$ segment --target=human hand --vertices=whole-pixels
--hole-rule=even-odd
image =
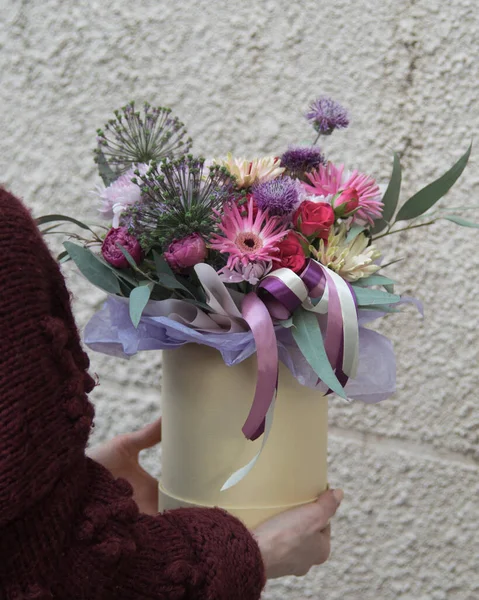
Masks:
[[[161,442],[161,418],[135,432],[119,435],[111,440],[87,450],[88,456],[108,469],[115,478],[124,478],[132,485],[134,492],[133,497],[141,512],[152,515],[158,513],[158,481],[142,468],[139,462],[139,455],[142,450],[149,448]]]
[[[337,489],[327,491],[320,496],[316,502],[295,508],[278,515],[262,524],[253,531],[262,555],[268,579],[291,575],[301,576],[306,574],[312,566],[321,564],[328,559],[330,552],[330,520],[334,515],[343,498],[342,490]]]

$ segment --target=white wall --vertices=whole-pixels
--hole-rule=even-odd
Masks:
[[[328,155],[387,180],[393,150],[401,151],[406,195],[449,168],[478,131],[479,109],[477,97],[479,12],[475,0],[399,0],[336,2],[265,0],[230,3],[217,0],[189,2],[106,0],[85,2],[0,0],[0,180],[30,205],[35,215],[51,212],[94,215],[94,200],[88,193],[98,181],[91,155],[96,131],[116,108],[133,98],[174,107],[195,141],[195,151],[205,154],[280,152],[290,142],[307,139],[311,134],[301,115],[310,100],[324,92],[341,101],[352,110],[352,128],[334,135],[327,144]],[[405,237],[393,236],[384,245],[386,256],[406,258],[390,272],[401,284],[401,292],[422,298],[427,311],[424,322],[413,311],[381,322],[380,330],[393,339],[398,357],[398,393],[379,406],[350,405],[334,400],[331,410],[331,483],[344,488],[347,496],[334,525],[334,550],[330,562],[303,579],[285,579],[270,585],[264,599],[391,600],[473,600],[479,598],[478,482],[479,288],[479,234],[444,222]],[[92,395],[97,407],[96,440],[136,427],[158,413],[160,357],[143,355],[125,363],[97,355],[92,358],[102,384]],[[478,208],[477,148],[463,178],[447,199],[451,204]],[[102,297],[70,273],[78,321],[83,324]],[[158,452],[148,455],[146,464],[158,472]]]

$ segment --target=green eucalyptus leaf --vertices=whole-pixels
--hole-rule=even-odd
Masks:
[[[132,285],[125,280],[121,278],[118,278],[118,280],[121,292],[121,295],[126,298],[129,298],[131,292],[135,287],[136,286]]]
[[[78,226],[83,229],[87,230],[94,233],[92,229],[87,225],[80,221],[71,217],[58,214],[52,214],[50,215],[45,215],[36,219],[37,226],[52,222],[60,221],[61,222],[70,222]]]
[[[399,313],[402,311],[401,310],[397,308],[393,308],[392,306],[385,304],[387,305],[376,304],[378,305],[367,305],[361,306],[361,310],[372,310],[380,312],[393,313]]]
[[[160,285],[168,289],[173,290],[181,290],[186,293],[193,298],[195,297],[190,290],[177,280],[175,276],[166,274],[158,274],[158,278]]]
[[[112,183],[118,178],[118,174],[113,171],[106,160],[105,156],[102,150],[99,149],[96,154],[96,162],[98,166],[98,170],[101,177],[105,186],[108,187]]]
[[[479,228],[479,224],[472,222],[455,215],[449,215],[440,217],[448,220],[460,226],[474,228]]]
[[[382,286],[395,284],[395,282],[389,278],[381,275],[372,275],[367,277],[359,279],[355,282],[355,286],[365,287],[369,287],[375,285],[380,285]]]
[[[317,319],[316,315],[312,312],[299,308],[293,315],[293,320],[292,335],[304,357],[313,369],[317,375],[330,389],[343,398],[348,399],[341,384],[337,378],[327,356],[321,331]]]
[[[73,260],[80,271],[92,284],[109,293],[114,294],[121,294],[120,286],[116,274],[106,267],[100,259],[87,248],[78,245],[67,241],[63,244],[71,259]]]
[[[134,271],[138,271],[138,267],[136,262],[128,251],[125,247],[118,243],[115,243],[116,247],[120,250],[125,257],[129,264],[132,268]]]
[[[69,252],[65,250],[58,254],[57,259],[57,260],[59,264],[63,264],[71,260],[71,258],[68,253]]]
[[[290,328],[294,327],[293,319],[294,318],[290,317],[287,319],[283,320],[278,323],[279,325],[285,328]]]
[[[164,288],[164,287],[157,283],[154,283],[152,291],[150,297],[151,300],[159,301],[171,298],[172,296],[172,291],[168,289]]]
[[[384,205],[383,210],[382,217],[378,219],[374,222],[374,226],[371,231],[371,235],[377,235],[390,224],[394,215],[398,202],[400,193],[402,176],[400,162],[398,154],[394,152],[392,174],[387,188],[382,200]]]
[[[472,148],[472,142],[464,155],[455,163],[453,167],[438,179],[420,190],[404,203],[397,215],[396,221],[409,220],[413,219],[421,215],[431,208],[434,204],[444,196],[454,184],[463,172],[467,164]]]
[[[365,230],[365,227],[361,225],[353,225],[349,231],[346,238],[346,242],[348,243],[352,241],[361,233]]]
[[[171,268],[164,257],[160,255],[157,251],[153,250],[152,252],[156,269],[158,274],[165,274],[169,275],[174,276],[174,274]]]
[[[135,276],[135,272],[131,269],[127,268],[118,269],[109,263],[100,256],[97,258],[108,268],[114,273],[116,277],[130,284],[134,287],[138,287],[139,281]]]
[[[353,285],[354,292],[356,297],[357,305],[361,307],[382,304],[393,304],[399,302],[402,298],[398,295],[389,293],[384,291],[371,289]]]
[[[153,288],[153,283],[147,283],[147,284],[138,286],[131,291],[129,299],[129,311],[130,317],[135,328],[137,328],[144,310],[150,298],[151,292]]]
[[[211,307],[205,303],[192,298],[182,298],[182,301],[185,302],[192,304],[205,311],[210,313],[213,312]]]

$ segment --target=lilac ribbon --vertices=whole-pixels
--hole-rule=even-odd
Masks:
[[[258,374],[254,399],[248,416],[242,430],[247,439],[254,440],[261,436],[264,432],[266,415],[275,397],[278,378],[278,350],[276,336],[272,319],[265,305],[253,291],[245,296],[242,303],[242,315],[252,331],[256,346],[257,356]]]

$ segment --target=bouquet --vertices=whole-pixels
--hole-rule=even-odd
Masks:
[[[415,301],[397,294],[381,258],[381,237],[431,224],[441,217],[465,227],[478,227],[451,210],[435,206],[460,176],[467,163],[471,147],[447,173],[412,196],[397,210],[401,184],[401,166],[396,153],[389,185],[381,187],[372,176],[331,160],[317,143],[350,123],[346,110],[331,98],[321,97],[312,103],[305,115],[314,130],[314,142],[309,145],[291,145],[281,154],[249,159],[232,156],[205,159],[191,155],[191,141],[183,124],[167,109],[146,104],[140,112],[131,101],[98,132],[95,158],[104,186],[96,191],[99,213],[108,225],[90,225],[70,216],[50,215],[37,219],[47,233],[57,232],[61,221],[73,222],[83,233],[71,233],[58,260],[72,260],[89,281],[109,294],[106,303],[85,328],[85,342],[94,350],[126,358],[141,350],[164,349],[164,458],[166,462],[169,430],[182,441],[174,450],[175,475],[171,475],[164,496],[176,499],[171,505],[218,504],[235,509],[234,496],[221,496],[244,484],[254,466],[264,460],[262,476],[277,496],[265,501],[260,495],[253,500],[253,507],[278,509],[306,501],[327,484],[325,466],[323,481],[316,489],[312,473],[307,472],[304,479],[313,483],[299,501],[273,485],[285,459],[271,450],[266,459],[268,437],[276,426],[272,413],[283,388],[289,390],[288,403],[285,431],[293,430],[296,438],[278,441],[291,454],[312,419],[310,437],[322,438],[322,461],[326,462],[326,428],[317,419],[327,420],[324,398],[333,392],[344,399],[376,402],[387,398],[395,389],[395,358],[389,340],[364,326],[372,320],[397,311],[402,303]],[[209,418],[214,424],[202,431],[211,444],[204,461],[198,459],[204,444],[191,433],[191,420],[201,423]],[[242,426],[243,440],[257,440],[245,466],[237,468],[245,451],[236,437],[231,453],[224,449]],[[190,491],[199,480],[198,470],[204,474],[202,485],[216,492],[208,499]],[[208,385],[208,397],[218,397],[217,404],[205,407],[200,386]],[[249,371],[241,371],[233,386],[230,374],[241,364],[250,364]],[[301,471],[305,458],[300,454],[291,472]],[[243,424],[239,420],[246,401],[247,411]],[[245,493],[255,495],[259,481]],[[226,439],[215,440],[225,428]],[[235,412],[241,394],[242,410]],[[224,465],[215,470],[225,452]],[[222,411],[219,424],[214,419]]]

